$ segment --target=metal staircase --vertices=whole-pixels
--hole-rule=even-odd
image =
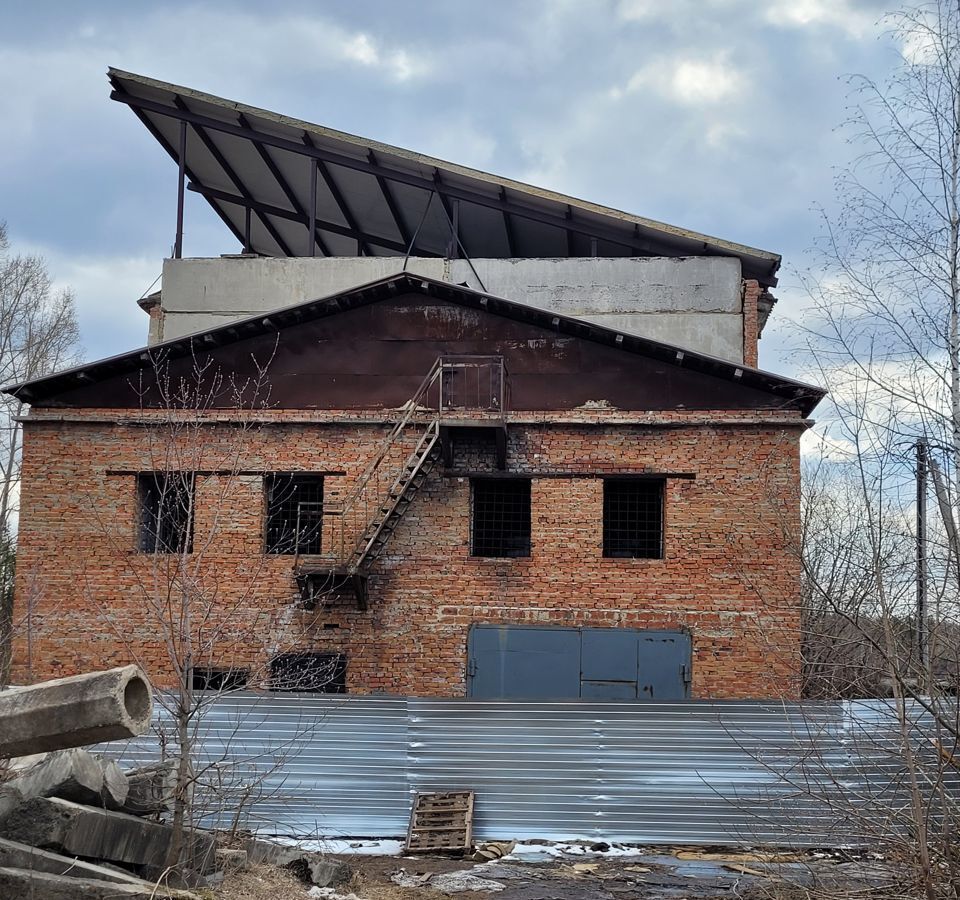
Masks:
[[[433,467],[439,453],[439,422],[435,419],[428,427],[415,448],[407,458],[403,468],[388,492],[386,501],[377,511],[360,538],[348,563],[350,571],[366,571],[377,558]]]
[[[313,607],[322,595],[348,584],[353,588],[360,609],[367,608],[367,576],[440,457],[443,441],[450,441],[451,427],[496,425],[504,430],[505,372],[502,357],[440,357],[436,361],[411,399],[404,405],[402,414],[382,441],[377,452],[341,503],[324,503],[324,545],[329,548],[322,556],[297,559],[296,571],[303,604]],[[463,390],[467,371],[474,372],[476,392]],[[455,411],[469,416],[452,424],[449,415]],[[488,382],[481,390],[481,372]]]

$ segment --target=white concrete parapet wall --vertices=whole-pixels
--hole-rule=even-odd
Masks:
[[[469,263],[463,259],[410,258],[405,269],[410,272],[479,289],[495,295],[738,362],[743,362],[743,316],[740,260],[726,257],[656,258],[477,259]],[[151,321],[150,344],[221,325],[237,319],[324,296],[401,272],[403,259],[379,257],[285,258],[226,257],[205,259],[169,259],[164,262],[161,310]]]

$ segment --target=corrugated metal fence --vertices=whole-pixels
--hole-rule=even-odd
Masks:
[[[895,817],[907,801],[898,747],[901,736],[892,705],[884,701],[796,705],[759,702],[628,703],[567,701],[486,701],[236,693],[212,699],[198,721],[199,773],[210,820],[229,828],[240,808],[242,825],[278,835],[399,837],[406,831],[412,792],[443,789],[471,789],[477,791],[475,833],[478,838],[586,838],[637,842],[712,843],[735,842],[818,845],[856,842],[865,816]],[[131,765],[156,759],[161,751],[157,734],[109,750]],[[908,726],[920,746],[932,747],[922,710],[912,709]]]

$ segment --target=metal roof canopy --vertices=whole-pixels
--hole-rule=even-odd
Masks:
[[[733,256],[741,259],[744,276],[773,287],[781,256],[633,215],[186,88],[111,68],[108,72],[113,99],[128,105],[179,166],[181,177],[175,257],[180,255],[182,242],[183,185],[206,198],[246,250],[270,256],[306,256],[401,255],[484,258],[622,256]]]

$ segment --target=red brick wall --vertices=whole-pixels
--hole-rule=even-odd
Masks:
[[[757,280],[743,280],[743,331],[744,363],[751,367],[758,367],[758,341],[759,340],[758,303],[761,293],[761,288]]]
[[[700,698],[793,696],[799,657],[799,566],[784,535],[799,522],[799,420],[783,412],[766,417],[716,413],[717,424],[703,424],[703,414],[636,417],[655,424],[584,424],[514,424],[510,430],[508,468],[532,474],[532,556],[521,560],[471,558],[469,480],[455,473],[493,468],[493,445],[479,440],[459,443],[450,471],[435,468],[375,567],[368,611],[360,611],[348,593],[311,612],[297,609],[292,557],[263,555],[264,492],[259,474],[202,477],[198,484],[194,550],[186,578],[169,578],[170,558],[135,552],[135,471],[171,467],[212,472],[340,471],[326,479],[326,500],[342,496],[375,448],[383,428],[359,423],[279,423],[286,415],[246,431],[211,424],[168,438],[163,429],[98,421],[93,411],[70,413],[75,421],[26,424],[17,577],[17,631],[14,678],[27,681],[137,660],[160,685],[173,678],[167,636],[180,635],[181,596],[192,596],[193,658],[199,664],[252,667],[259,674],[272,654],[298,648],[347,652],[349,691],[426,695],[463,695],[468,628],[475,622],[690,630],[693,642],[693,695]],[[602,474],[628,470],[693,474],[666,482],[665,560],[604,559],[602,549]]]

